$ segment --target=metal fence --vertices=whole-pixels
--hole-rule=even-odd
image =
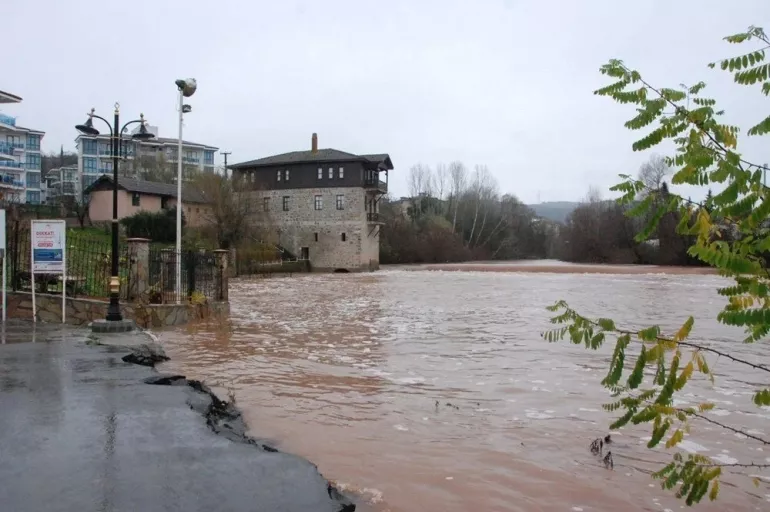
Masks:
[[[74,297],[104,298],[109,296],[109,282],[111,274],[111,243],[105,240],[74,236],[68,236],[66,251],[67,273],[66,282],[68,295]],[[32,282],[30,270],[31,262],[31,232],[27,222],[18,222],[7,225],[7,267],[9,279],[9,287],[14,291],[30,291]],[[62,282],[62,275],[35,273],[36,292],[45,293],[61,292]],[[120,249],[119,272],[121,283],[121,295],[125,300],[129,288],[128,255],[126,246]]]
[[[183,251],[181,255],[180,284],[180,291],[181,299],[186,300],[192,298],[194,292],[198,292],[208,299],[223,300],[225,296],[224,286],[226,282],[224,268],[218,265],[215,254],[209,251]],[[149,263],[148,276],[150,291],[150,302],[155,303],[173,303],[177,301],[176,288],[176,272],[177,252],[172,249],[159,249],[151,248],[149,255]]]

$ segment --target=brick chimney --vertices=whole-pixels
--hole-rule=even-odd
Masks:
[[[311,144],[311,149],[312,153],[316,153],[318,150],[318,138],[316,133],[312,133]]]

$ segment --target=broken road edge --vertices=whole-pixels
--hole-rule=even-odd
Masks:
[[[197,399],[187,401],[190,408],[203,416],[208,427],[215,433],[233,442],[251,445],[257,449],[269,452],[279,452],[281,451],[247,435],[247,426],[240,411],[235,404],[221,399],[204,383],[198,380],[188,379],[184,376],[159,373],[144,380],[146,384],[159,385],[187,386],[194,391]],[[93,335],[89,337],[89,344],[114,346],[129,351],[121,358],[125,362],[155,368],[156,364],[170,360],[162,347],[151,333],[142,329],[138,329],[131,334],[146,336],[150,341],[136,346],[103,342],[102,338]],[[357,509],[355,503],[324,478],[330,499],[339,503],[339,512],[353,512]],[[314,468],[319,469],[312,461],[308,461]]]

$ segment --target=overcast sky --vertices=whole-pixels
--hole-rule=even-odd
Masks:
[[[707,62],[735,54],[739,49],[720,40],[753,24],[770,29],[770,0],[706,0],[650,1],[444,0],[204,1],[134,0],[127,2],[41,0],[4,2],[2,13],[5,47],[0,89],[22,96],[23,104],[4,106],[3,113],[19,116],[18,124],[45,131],[44,150],[74,149],[75,126],[92,106],[106,118],[118,100],[125,120],[133,119],[141,112],[168,137],[177,136],[175,78],[196,77],[199,87],[186,120],[184,138],[232,151],[231,163],[310,147],[311,132],[318,132],[320,145],[354,153],[389,153],[396,168],[390,175],[393,195],[407,194],[406,177],[411,165],[463,160],[469,167],[485,163],[497,178],[502,192],[514,193],[526,202],[581,199],[591,184],[604,189],[617,182],[617,173],[634,173],[649,154],[632,152],[630,145],[637,133],[626,131],[621,124],[634,114],[631,108],[591,94],[607,82],[597,69],[610,58],[621,58],[653,83],[668,87],[705,80],[731,122],[745,128],[767,115],[768,99],[754,90],[732,85],[729,74],[706,68]],[[767,143],[752,142],[742,149],[752,159],[770,161]]]

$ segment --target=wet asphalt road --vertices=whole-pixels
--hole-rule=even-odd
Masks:
[[[85,345],[88,331],[38,325],[33,331],[31,324],[10,323],[2,330],[0,344],[0,510],[6,512],[81,511],[338,511],[341,505],[329,497],[327,484],[311,463],[289,454],[267,452],[250,445],[230,441],[211,432],[201,414],[190,409],[186,401],[199,399],[189,386],[158,386],[143,383],[155,370],[121,361],[127,351],[119,347]]]

